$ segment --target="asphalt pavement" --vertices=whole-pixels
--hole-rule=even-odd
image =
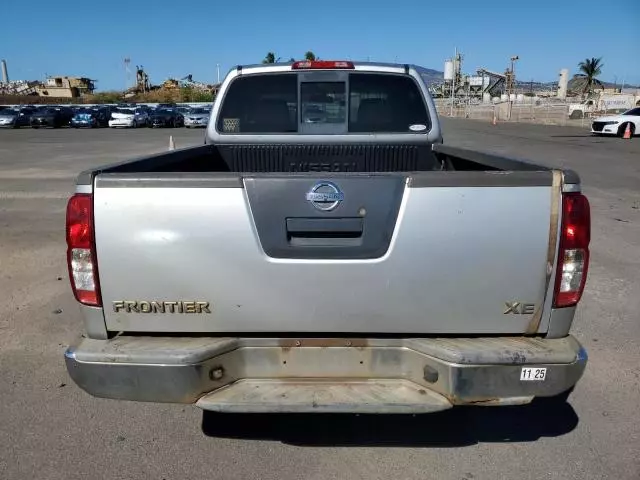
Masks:
[[[507,479],[640,479],[640,347],[640,137],[627,141],[615,138],[590,137],[586,129],[522,124],[497,125],[460,119],[443,119],[445,143],[577,170],[592,206],[592,259],[586,291],[572,330],[591,355],[586,373],[566,405],[552,406],[540,401],[526,407],[485,407],[461,408],[427,416],[273,415],[209,415],[192,406],[134,403],[91,398],[74,385],[67,376],[62,355],[66,345],[80,333],[81,320],[69,288],[64,245],[64,209],[76,174],[83,169],[167,149],[172,134],[177,147],[201,144],[204,132],[187,130],[0,130],[0,480],[47,479],[279,479]]]

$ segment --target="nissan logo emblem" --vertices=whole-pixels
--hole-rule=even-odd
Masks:
[[[330,211],[335,209],[344,199],[344,193],[340,190],[338,186],[331,182],[323,181],[314,185],[306,195],[306,200],[310,202],[316,209],[323,211]]]

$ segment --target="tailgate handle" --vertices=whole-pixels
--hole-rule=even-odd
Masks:
[[[363,232],[363,219],[356,217],[352,218],[349,217],[345,218],[287,218],[286,222],[287,238],[291,246],[356,246],[361,244]]]

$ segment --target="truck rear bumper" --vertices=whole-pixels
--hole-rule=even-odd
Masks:
[[[529,403],[535,396],[555,396],[574,386],[582,375],[587,361],[586,351],[574,338],[548,339],[522,337],[374,339],[351,338],[241,338],[120,336],[109,340],[82,339],[64,353],[70,377],[84,390],[97,397],[139,401],[193,403],[207,410],[242,412],[351,412],[374,413],[422,413],[443,410],[454,405],[508,405]],[[539,369],[546,369],[543,380],[521,380],[522,376],[534,378]],[[523,368],[534,369],[524,375]]]

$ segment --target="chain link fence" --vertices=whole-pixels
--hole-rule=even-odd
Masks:
[[[488,121],[505,122],[535,123],[542,124],[560,125],[575,124],[573,120],[569,120],[569,107],[567,103],[551,103],[533,102],[529,103],[503,102],[492,104],[472,104],[454,103],[453,108],[450,100],[442,99],[436,99],[436,105],[439,115]]]
[[[467,104],[462,101],[454,101],[453,108],[451,99],[434,99],[439,116],[474,119],[491,122],[495,122],[528,123],[566,126],[587,127],[592,123],[592,117],[606,115],[606,112],[599,112],[591,114],[587,114],[582,118],[572,119],[569,115],[569,103],[579,103],[579,100],[572,100],[564,102],[556,99],[527,99],[522,102],[501,102],[493,104]]]

